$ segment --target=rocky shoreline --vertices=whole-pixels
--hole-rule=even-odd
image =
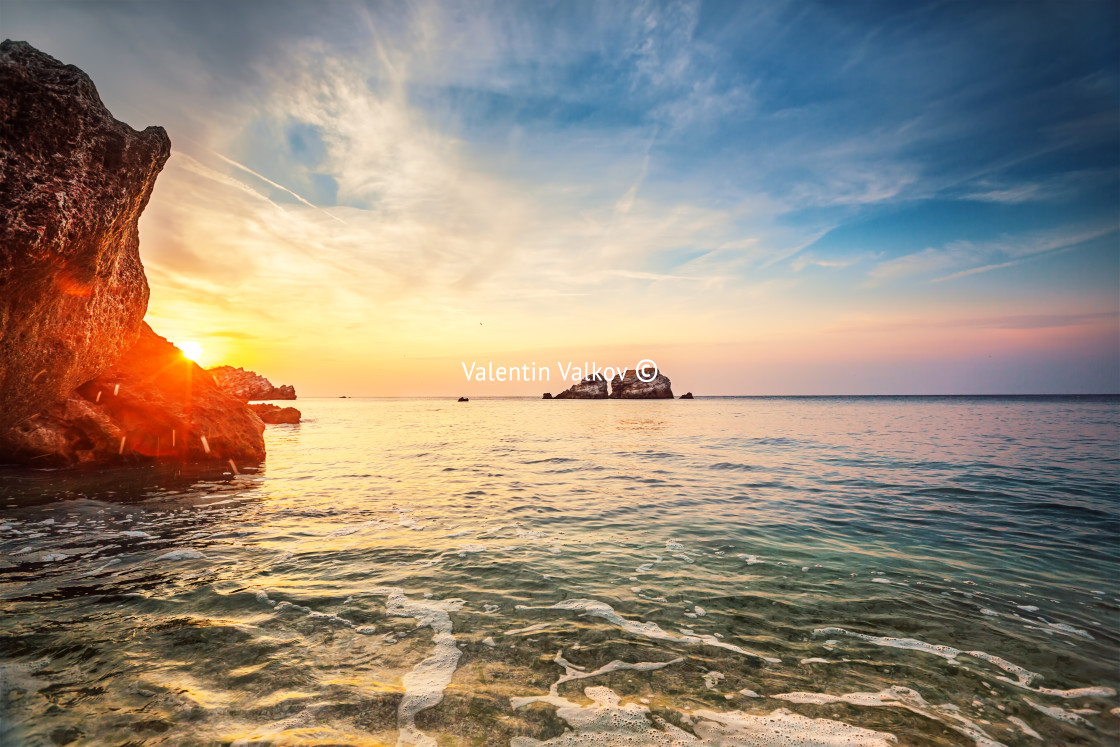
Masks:
[[[0,44],[0,216],[0,386],[0,463],[39,466],[94,465],[162,460],[227,463],[236,472],[238,463],[256,463],[265,459],[264,422],[245,400],[224,390],[217,381],[143,322],[150,293],[139,254],[138,220],[151,195],[156,179],[170,155],[171,141],[161,126],[138,131],[115,119],[103,104],[91,79],[75,66],[64,64],[24,42],[7,40]],[[294,388],[280,386],[277,398],[295,399]]]

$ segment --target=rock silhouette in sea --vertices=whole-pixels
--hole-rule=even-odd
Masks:
[[[630,369],[622,376],[617,375],[612,379],[610,398],[615,399],[673,399],[670,379],[658,371],[649,382],[639,378],[635,369]],[[643,369],[642,375],[647,378],[655,372],[655,368]]]
[[[254,372],[239,367],[235,368],[231,366],[221,366],[207,369],[221,388],[232,395],[245,401],[256,400],[293,400],[297,399],[294,387],[290,385],[283,385],[277,388],[266,378]]]
[[[299,410],[293,407],[281,407],[277,405],[265,403],[258,403],[249,405],[250,409],[258,415],[265,424],[296,424],[300,423],[302,414]]]
[[[553,397],[551,393],[547,392],[543,394],[542,399],[547,400],[553,399]]]
[[[556,395],[553,399],[608,399],[607,380],[600,375],[594,375],[584,379],[566,390]]]
[[[150,197],[156,178],[170,155],[170,139],[160,126],[139,132],[113,118],[100,99],[90,78],[76,67],[62,63],[26,43],[7,40],[0,44],[0,379],[0,432],[66,398],[75,388],[98,375],[136,341],[148,301],[148,287],[139,256],[137,221]]]
[[[457,401],[460,402],[469,402],[469,399],[461,396]]]
[[[183,356],[179,349],[144,325],[135,344],[98,376],[79,387],[66,398],[9,430],[0,442],[0,452],[17,461],[41,466],[86,463],[105,463],[171,459],[190,461],[232,460],[236,463],[257,463],[264,459],[263,421],[244,404],[222,390],[204,370]]]
[[[694,395],[690,392],[688,392],[680,396],[680,399],[694,399]]]

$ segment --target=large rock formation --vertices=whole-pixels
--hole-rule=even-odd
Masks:
[[[264,459],[263,421],[244,404],[223,391],[207,373],[144,323],[136,343],[100,375],[77,388],[68,398],[27,419],[0,437],[0,451],[7,459],[37,465],[148,460],[153,458],[195,461],[212,460],[256,463]]]
[[[639,378],[635,369],[628,370],[624,376],[617,375],[612,379],[610,398],[617,399],[673,399],[670,379],[658,371],[653,375],[656,368],[643,369],[642,376],[652,380],[644,381]]]
[[[595,375],[586,378],[564,391],[556,395],[553,399],[608,399],[607,383],[606,379],[599,375]]]
[[[215,380],[225,391],[238,398],[246,401],[253,400],[295,400],[297,397],[293,386],[287,385],[276,387],[266,378],[252,371],[230,366],[219,366],[208,370]]]
[[[0,43],[0,463],[23,462],[34,465],[114,462],[158,458],[236,462],[258,462],[264,458],[263,423],[244,403],[224,393],[205,372],[143,323],[149,291],[138,253],[137,220],[170,153],[170,139],[158,126],[139,132],[115,120],[100,101],[92,81],[77,68],[63,64],[21,42]]]
[[[136,341],[148,299],[148,288],[139,257],[137,222],[170,151],[170,139],[160,126],[139,132],[113,118],[101,101],[91,80],[77,67],[66,65],[22,42],[4,41],[0,46],[0,432],[66,398],[78,386],[98,375]]]

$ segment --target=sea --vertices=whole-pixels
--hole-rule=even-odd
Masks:
[[[300,399],[303,423],[268,427],[266,464],[199,467],[169,465],[95,471],[0,471],[0,744],[11,745],[369,745],[560,747],[746,747],[750,745],[1118,745],[1120,730],[1120,397],[759,397],[648,401],[547,401],[527,399]]]

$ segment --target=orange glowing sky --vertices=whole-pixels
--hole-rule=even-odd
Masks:
[[[153,3],[5,3],[3,30],[89,72],[112,113],[136,127],[165,125],[174,149],[141,222],[141,250],[152,292],[147,321],[168,339],[200,343],[202,364],[247,366],[308,396],[497,395],[558,392],[557,363],[657,361],[679,393],[743,394],[1114,392],[1120,387],[1120,262],[1118,258],[1118,57],[1111,4],[1043,5],[828,7],[682,3],[589,7],[586,13],[535,4],[471,6],[427,2],[384,8],[359,4]],[[461,363],[549,366],[554,380],[521,384],[467,382]]]

